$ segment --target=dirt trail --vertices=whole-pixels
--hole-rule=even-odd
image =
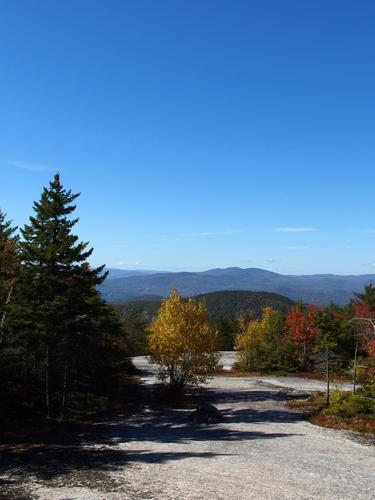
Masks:
[[[188,419],[189,410],[180,409],[164,411],[147,410],[123,419],[101,426],[95,439],[88,437],[84,446],[68,450],[52,462],[48,460],[48,452],[44,451],[26,467],[24,456],[17,461],[14,457],[5,466],[2,462],[0,481],[14,481],[24,488],[25,498],[54,499],[110,500],[137,499],[278,499],[358,499],[368,500],[375,499],[375,448],[363,445],[353,440],[345,433],[313,426],[285,408],[286,392],[256,378],[217,376],[207,384],[206,395],[223,412],[224,420],[220,424],[207,426],[191,424]],[[154,382],[154,371],[143,358],[136,358],[135,362],[144,372],[146,387]]]

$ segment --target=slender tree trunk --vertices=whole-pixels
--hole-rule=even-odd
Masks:
[[[306,343],[304,340],[302,347],[302,352],[300,358],[301,365],[304,371],[305,369],[306,371]]]
[[[357,357],[359,340],[357,336],[356,342],[354,359],[353,374],[353,394],[357,393],[356,392],[357,371]]]
[[[327,383],[326,402],[326,403],[327,408],[330,404],[330,362],[329,349],[327,349],[326,352],[326,377]]]
[[[176,364],[172,363],[169,370],[170,384],[172,387],[175,383],[175,365]]]
[[[4,328],[6,317],[6,307],[10,302],[12,296],[13,286],[12,284],[11,286],[8,293],[7,298],[4,305],[5,307],[1,318],[0,327],[0,345],[3,341],[4,333]]]
[[[46,354],[45,375],[45,388],[46,408],[46,414],[48,420],[50,417],[50,397],[49,376],[49,349],[47,346],[46,350]]]
[[[68,369],[67,364],[65,364],[64,369],[64,377],[63,386],[62,399],[61,410],[60,417],[62,421],[64,418],[66,403],[67,386],[68,376]]]

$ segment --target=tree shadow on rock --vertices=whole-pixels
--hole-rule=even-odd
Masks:
[[[105,447],[97,447],[93,448],[77,446],[41,446],[13,450],[0,456],[0,474],[11,474],[14,478],[19,474],[30,474],[41,480],[50,480],[59,476],[85,471],[94,472],[108,472],[120,469],[134,463],[162,463],[194,457],[208,459],[218,455],[214,453],[196,452],[157,452],[144,449],[143,450],[129,451]],[[3,478],[3,484],[8,481]]]
[[[300,414],[279,410],[259,410],[247,408],[245,409],[234,409],[222,410],[221,412],[224,418],[224,422],[229,423],[294,423],[302,420],[303,418]]]
[[[233,429],[223,424],[237,421],[250,422],[255,422],[255,420],[251,420],[251,410],[244,410],[243,414],[238,414],[235,417],[235,412],[224,414],[223,422],[216,425],[203,425],[191,423],[189,419],[190,412],[179,410],[170,410],[162,412],[148,412],[134,416],[127,421],[111,427],[106,433],[106,437],[109,442],[116,443],[136,441],[138,442],[149,441],[163,443],[188,443],[192,441],[235,441],[259,439],[269,439],[275,437],[286,437],[292,435],[287,433],[279,434],[256,432],[252,430],[243,430]],[[271,415],[264,415],[265,421],[270,421]],[[248,417],[246,417],[246,411],[250,412]],[[258,421],[260,421],[261,416],[257,415]],[[276,422],[276,414],[274,417]]]
[[[205,390],[207,395],[214,404],[222,403],[261,402],[265,401],[284,402],[294,399],[297,399],[301,396],[281,390],[276,391],[258,390],[220,390],[207,388]]]

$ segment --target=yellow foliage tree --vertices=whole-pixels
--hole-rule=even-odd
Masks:
[[[235,342],[235,349],[240,362],[240,365],[248,369],[257,369],[262,368],[273,363],[272,357],[279,357],[278,352],[278,348],[282,345],[284,338],[284,319],[283,314],[269,307],[265,307],[262,316],[259,320],[250,321],[248,325],[244,327],[242,332],[237,335]]]
[[[169,297],[162,302],[159,312],[148,328],[148,351],[150,355],[150,361],[159,365],[159,379],[164,381],[169,379],[170,385],[176,387],[182,387],[189,383],[195,385],[205,381],[209,373],[216,368],[219,356],[217,352],[217,335],[209,326],[207,319],[207,312],[204,304],[195,302],[191,299],[182,300],[177,291],[173,289]]]

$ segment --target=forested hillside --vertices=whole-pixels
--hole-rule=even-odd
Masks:
[[[276,310],[286,312],[293,305],[293,301],[281,295],[265,292],[231,291],[220,291],[200,295],[193,297],[198,301],[204,301],[206,305],[208,313],[211,317],[222,317],[245,316],[249,319],[256,319],[260,316],[264,307],[271,307]],[[154,296],[145,296],[137,299],[118,302],[113,304],[116,310],[123,316],[132,313],[140,314],[146,321],[152,319],[158,310],[163,299],[162,297]]]
[[[279,294],[264,292],[234,291],[220,291],[211,293],[199,295],[195,298],[198,300],[203,300],[206,304],[209,315],[216,317],[227,317],[238,316],[245,317],[249,319],[254,319],[259,317],[265,307],[271,307],[276,310],[283,312],[287,312],[293,304],[293,301]]]
[[[220,347],[225,350],[233,348],[235,335],[240,331],[239,320],[247,321],[258,319],[265,307],[270,307],[277,311],[285,313],[293,306],[293,301],[281,295],[264,292],[230,291],[223,291],[198,295],[193,298],[198,302],[203,301],[207,307],[208,317],[213,327],[219,332],[220,340]],[[144,344],[146,336],[146,327],[156,315],[163,299],[162,297],[146,296],[138,299],[119,302],[113,305],[123,320],[131,344],[136,354],[142,354],[144,350]]]

